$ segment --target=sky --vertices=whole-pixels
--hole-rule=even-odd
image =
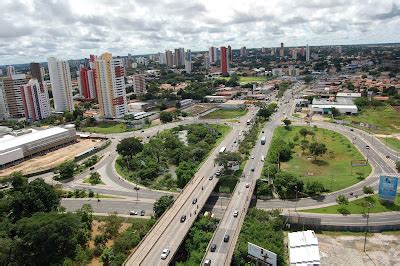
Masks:
[[[234,50],[244,46],[249,48],[258,47],[278,47],[282,41],[286,46],[329,45],[400,42],[400,0],[200,0],[42,0],[0,0],[0,65],[47,61],[48,57],[53,56],[63,59],[89,58],[89,54],[100,54],[107,51],[117,55],[156,53],[180,47],[194,51],[205,50],[210,46],[231,45]]]

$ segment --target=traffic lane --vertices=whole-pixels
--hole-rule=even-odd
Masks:
[[[133,202],[122,200],[121,201],[113,200],[100,199],[99,203],[97,199],[81,199],[83,200],[75,199],[61,199],[61,205],[66,208],[67,211],[74,212],[81,208],[85,204],[91,204],[94,213],[107,213],[111,214],[115,212],[119,214],[129,214],[130,211],[136,211],[145,210],[145,216],[154,215],[153,208],[154,203],[150,202],[133,201]]]
[[[357,215],[353,214],[345,216],[341,215],[331,214],[325,214],[303,213],[295,213],[291,212],[290,214],[291,216],[313,218],[320,219],[322,224],[341,225],[366,225],[367,215],[361,215],[363,214]],[[369,217],[369,224],[373,225],[392,224],[400,224],[400,212],[388,212],[386,213],[371,213]]]

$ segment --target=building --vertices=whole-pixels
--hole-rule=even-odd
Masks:
[[[74,108],[71,77],[69,63],[66,61],[59,60],[51,56],[48,60],[48,66],[51,85],[55,109],[56,112],[73,112]]]
[[[16,74],[15,69],[13,66],[8,66],[6,67],[7,77],[11,78],[11,76]]]
[[[0,139],[0,165],[2,168],[16,164],[27,158],[59,148],[71,143],[77,142],[76,132],[75,128],[52,127],[44,130],[22,130],[15,132],[11,135],[7,135]]]
[[[310,48],[308,44],[306,46],[306,61],[310,61]]]
[[[166,66],[169,68],[173,67],[174,63],[174,59],[172,51],[166,50],[165,52]]]
[[[184,100],[180,100],[179,103],[181,108],[184,108],[193,104],[193,100],[191,99],[182,99]]]
[[[45,119],[51,115],[51,111],[49,98],[48,91],[46,86],[44,82],[40,82],[36,78],[30,79],[28,83],[20,87],[22,99],[24,113],[26,120],[30,122]]]
[[[222,47],[220,48],[221,58],[221,71],[223,75],[227,75],[228,73],[229,66],[228,59],[228,51],[226,47]]]
[[[225,102],[220,104],[219,107],[221,107],[223,109],[242,109],[246,108],[246,100],[229,100]]]
[[[146,110],[149,106],[149,104],[145,102],[133,102],[128,104],[128,111],[131,113],[138,113],[146,111]]]
[[[20,118],[25,116],[22,97],[20,88],[28,82],[30,77],[24,74],[15,74],[8,77],[3,80],[4,85],[4,89],[5,101],[8,107],[8,112],[11,118]]]
[[[127,107],[125,87],[123,62],[121,58],[113,58],[111,53],[103,53],[101,57],[94,62],[96,74],[96,84],[97,94],[100,111],[100,115],[106,118],[122,118],[127,112]]]
[[[339,99],[335,102],[323,99],[318,99],[314,98],[310,109],[313,113],[326,114],[332,114],[332,109],[335,108],[340,113],[349,115],[358,113],[358,109],[356,105],[351,101],[353,100],[345,99]]]
[[[189,50],[187,50],[185,58],[185,69],[186,73],[191,73],[192,71],[192,56],[190,48]]]
[[[240,56],[243,57],[247,56],[247,51],[245,46],[243,47],[241,47],[240,50]]]
[[[176,48],[175,51],[173,59],[174,63],[173,64],[177,67],[179,67],[185,65],[184,58],[185,60],[185,55],[184,48]]]
[[[219,59],[218,56],[218,48],[211,46],[209,49],[209,54],[210,64],[215,64],[218,59]]]
[[[204,58],[204,67],[205,69],[209,69],[210,67],[210,58],[208,53],[205,53]]]
[[[295,48],[291,50],[291,55],[293,60],[297,60],[297,49]]]
[[[148,91],[146,91],[146,86],[145,75],[143,74],[136,74],[134,75],[133,76],[133,83],[134,93],[139,94],[144,94]]]
[[[289,265],[292,266],[315,265],[321,265],[320,258],[318,240],[317,236],[313,230],[308,230],[304,231],[288,233],[288,239],[289,261],[290,259]]]
[[[233,58],[232,49],[230,45],[228,45],[228,57],[229,63],[232,63],[233,62]]]
[[[0,80],[0,119],[1,121],[6,120],[8,119],[10,115],[9,116],[8,104],[7,104],[3,81]]]
[[[340,92],[336,94],[336,98],[338,99],[339,98],[343,98],[347,99],[354,100],[358,98],[361,98],[362,94],[360,93],[340,93]]]
[[[284,49],[284,43],[281,43],[280,49],[279,53],[280,51],[280,57],[284,57],[285,56]]]
[[[81,97],[85,100],[86,100],[90,101],[95,99],[96,97],[96,83],[95,79],[96,75],[94,70],[86,68],[87,67],[83,67],[79,70],[78,81],[78,86]]]
[[[207,101],[208,102],[222,103],[227,101],[228,99],[228,97],[224,96],[207,95],[206,97],[205,95],[205,98]]]

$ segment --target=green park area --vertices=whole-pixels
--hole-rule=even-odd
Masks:
[[[255,82],[262,82],[267,81],[267,77],[263,76],[239,76],[239,83],[242,84],[250,83]],[[221,79],[230,80],[230,77],[221,77]]]
[[[378,127],[375,129],[371,128],[371,132],[378,134],[385,134],[400,133],[400,113],[387,104],[383,106],[367,107],[362,107],[360,113],[354,116],[347,116],[343,117],[344,120],[356,122],[361,123],[365,123]]]
[[[81,131],[86,132],[96,133],[101,134],[110,134],[121,133],[129,131],[131,131],[132,130],[128,128],[126,124],[122,123],[115,124],[113,123],[99,123],[95,126],[89,127],[85,127],[81,128]]]
[[[138,138],[127,138],[121,141],[117,146],[117,150],[120,155],[116,162],[116,170],[120,175],[129,180],[154,189],[158,189],[175,191],[179,188],[183,188],[196,173],[200,165],[212,150],[225,136],[231,129],[231,127],[223,125],[195,124],[190,125],[180,126],[172,129],[165,130],[150,139],[148,143],[142,143]]]
[[[384,203],[380,200],[378,195],[372,195],[367,197],[349,202],[347,204],[335,205],[327,207],[307,210],[303,210],[302,212],[318,213],[333,214],[338,214],[342,213],[341,207],[346,209],[350,212],[347,214],[364,214],[368,212],[368,206],[371,206],[370,213],[376,213],[396,211],[400,211],[400,198],[399,194],[393,204],[388,203]]]
[[[400,140],[396,138],[388,137],[384,137],[386,138],[380,138],[380,140],[388,146],[397,151],[400,151]]]
[[[347,138],[340,134],[329,130],[313,127],[291,127],[279,127],[275,130],[268,156],[268,162],[264,166],[264,178],[267,177],[268,170],[273,175],[280,177],[273,182],[277,190],[290,191],[293,189],[286,187],[293,182],[293,186],[304,188],[303,192],[308,195],[312,195],[318,192],[331,191],[339,190],[350,186],[364,179],[371,173],[371,166],[363,166],[351,167],[351,161],[364,159],[360,153]],[[276,168],[277,158],[278,152],[280,160],[280,168],[281,172],[277,173],[268,168]],[[323,185],[323,190],[315,188]],[[279,184],[283,187],[278,189]],[[287,193],[281,193],[287,195]]]
[[[249,111],[246,109],[218,109],[202,117],[202,118],[207,119],[233,119],[244,115]]]

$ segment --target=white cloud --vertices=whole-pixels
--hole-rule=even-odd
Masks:
[[[400,17],[400,0],[270,0],[266,1],[246,0],[190,0],[136,0],[126,1],[102,0],[0,0],[2,11],[0,19],[0,64],[23,63],[33,61],[45,61],[48,56],[55,56],[66,59],[88,57],[89,53],[101,53],[106,50],[120,55],[151,53],[179,47],[189,48],[193,51],[206,50],[208,46],[230,44],[234,49],[244,45],[248,47],[278,46],[281,41],[287,46],[301,46],[307,43],[314,45],[389,42],[399,41]]]

